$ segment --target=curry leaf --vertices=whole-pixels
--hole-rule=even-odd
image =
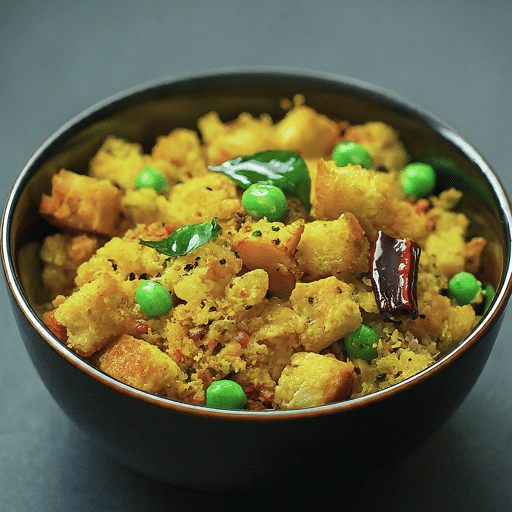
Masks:
[[[298,153],[287,150],[268,150],[248,156],[241,156],[227,161],[217,166],[209,166],[210,170],[223,173],[244,189],[255,183],[269,183],[279,188],[284,192],[296,197],[310,210],[311,206],[310,200],[311,182],[308,169],[304,160]]]
[[[138,243],[153,248],[161,253],[171,257],[182,256],[188,254],[199,247],[210,241],[215,241],[222,229],[214,217],[210,222],[187,225],[176,230],[170,234],[167,238],[157,241],[148,241],[140,239]]]

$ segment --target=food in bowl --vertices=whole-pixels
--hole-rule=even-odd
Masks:
[[[267,114],[256,118],[246,112],[224,123],[214,111],[199,118],[197,131],[179,127],[159,137],[148,153],[138,144],[111,135],[88,164],[88,176],[64,168],[52,178],[52,191],[41,198],[40,214],[59,230],[45,237],[39,254],[44,264],[43,279],[51,298],[42,316],[47,326],[67,346],[112,377],[149,393],[199,405],[231,409],[268,410],[313,407],[355,398],[392,386],[425,369],[468,337],[493,295],[492,285],[478,280],[486,239],[471,236],[469,219],[456,208],[463,195],[454,188],[434,192],[436,174],[426,162],[412,162],[398,132],[380,120],[355,125],[344,119],[331,119],[308,107],[300,95],[283,103],[284,117],[276,122]]]

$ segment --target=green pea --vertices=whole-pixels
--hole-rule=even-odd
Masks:
[[[287,203],[285,195],[282,190],[275,186],[270,184],[265,184],[257,183],[249,186],[242,196],[242,205],[250,215],[257,219],[267,218],[268,222],[275,222],[279,221],[285,216],[287,209]]]
[[[405,197],[421,198],[430,195],[435,187],[436,179],[434,168],[428,164],[419,162],[415,162],[407,165],[400,173],[400,180]]]
[[[168,183],[166,178],[161,171],[155,168],[149,167],[145,167],[137,176],[135,179],[135,183],[138,189],[143,188],[152,188],[159,194],[163,193],[167,189]]]
[[[481,285],[475,276],[468,272],[461,272],[454,275],[450,280],[448,286],[448,293],[451,298],[455,299],[458,305],[461,306],[472,303],[476,299],[477,295],[481,290]]]
[[[219,409],[239,410],[244,408],[246,401],[246,396],[241,386],[236,382],[229,380],[219,380],[212,383],[206,390],[206,406]]]
[[[345,338],[345,347],[349,356],[370,361],[378,357],[378,352],[377,347],[380,337],[372,328],[363,324],[355,331],[348,334]]]
[[[363,147],[351,141],[346,141],[337,145],[333,151],[332,157],[338,167],[344,167],[349,164],[356,165],[360,165],[367,169],[371,169],[373,165],[373,158],[369,152]]]
[[[148,280],[144,280],[138,285],[136,292],[136,299],[142,312],[151,318],[156,318],[164,315],[170,312],[173,306],[172,297],[169,291],[161,284]]]

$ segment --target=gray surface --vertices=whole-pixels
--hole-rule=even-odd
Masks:
[[[228,66],[281,65],[333,72],[362,79],[394,91],[444,118],[475,143],[496,169],[510,194],[512,190],[512,56],[512,4],[509,0],[480,2],[474,0],[394,1],[360,0],[356,2],[326,1],[150,1],[0,1],[0,144],[1,202],[5,203],[9,188],[28,157],[44,139],[82,109],[120,90],[164,76]],[[40,511],[261,510],[287,510],[464,511],[512,511],[512,398],[511,345],[512,310],[506,317],[499,339],[482,375],[469,397],[444,427],[425,445],[394,468],[383,462],[380,474],[369,475],[368,491],[345,497],[352,484],[350,474],[337,488],[309,489],[306,471],[295,489],[249,489],[242,494],[205,493],[179,489],[143,478],[111,460],[81,434],[61,412],[40,381],[24,349],[2,287],[0,369],[0,511]]]

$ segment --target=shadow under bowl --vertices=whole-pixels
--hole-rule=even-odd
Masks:
[[[261,69],[229,70],[171,79],[144,85],[101,102],[71,120],[45,142],[30,159],[16,181],[6,205],[2,225],[2,261],[16,319],[29,355],[52,396],[77,426],[121,462],[149,476],[183,486],[223,489],[302,481],[306,472],[324,482],[354,473],[380,468],[418,446],[449,417],[469,392],[484,367],[498,333],[511,289],[511,205],[498,178],[477,149],[448,124],[413,104],[378,87],[344,77],[301,70]],[[457,348],[430,367],[398,385],[362,398],[306,410],[261,412],[223,411],[190,405],[150,395],[112,379],[80,358],[55,338],[44,325],[37,313],[42,298],[39,261],[25,249],[39,243],[50,227],[36,215],[41,194],[49,192],[51,177],[61,168],[86,173],[87,163],[109,134],[140,143],[147,152],[158,136],[178,127],[196,129],[197,118],[215,109],[224,121],[235,118],[242,110],[255,115],[268,112],[275,120],[283,116],[279,100],[303,93],[309,106],[331,117],[358,123],[375,120],[384,121],[398,130],[413,160],[430,162],[436,169],[439,190],[452,185],[466,193],[461,208],[471,219],[474,232],[487,238],[484,277],[496,287],[496,297],[475,330]]]

